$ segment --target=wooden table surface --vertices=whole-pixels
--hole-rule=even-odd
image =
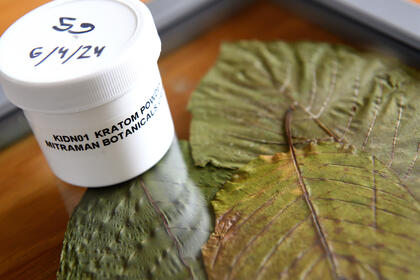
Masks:
[[[83,194],[85,189],[68,185],[55,178],[48,166],[33,136],[29,136],[10,147],[0,152],[0,279],[54,279],[58,266],[63,237],[69,216]],[[261,0],[246,8],[179,49],[160,59],[160,67],[178,137],[184,139],[188,139],[191,115],[185,110],[188,98],[202,76],[206,73],[216,60],[220,44],[224,41],[232,41],[246,39],[273,40],[285,40],[290,41],[305,40],[341,42],[341,39],[306,20],[289,13],[277,5]],[[0,0],[0,35],[15,20],[32,9],[48,1],[46,0]]]

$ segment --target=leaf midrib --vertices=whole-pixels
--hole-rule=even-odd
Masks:
[[[332,277],[335,279],[339,279],[337,271],[337,266],[335,258],[328,243],[323,229],[319,221],[318,215],[314,206],[309,196],[309,193],[303,179],[302,173],[298,164],[296,155],[290,130],[290,124],[291,124],[293,108],[290,108],[286,114],[285,125],[286,123],[286,134],[288,138],[290,152],[295,169],[298,179],[299,184],[301,188],[307,205],[311,213],[311,216],[317,232],[319,238],[328,260],[331,269]]]

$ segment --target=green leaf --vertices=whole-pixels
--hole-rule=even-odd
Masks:
[[[209,207],[211,202],[215,195],[225,182],[231,178],[234,171],[229,169],[219,168],[215,167],[211,165],[205,167],[201,167],[195,166],[191,155],[190,146],[188,142],[184,141],[180,141],[180,146],[182,150],[184,162],[188,169],[188,175],[192,181],[196,184],[204,198],[207,202]],[[211,225],[213,230],[214,223],[212,221]]]
[[[204,260],[209,279],[418,279],[420,274],[420,206],[392,172],[374,157],[365,152],[356,152],[354,148],[337,143],[324,142],[319,144],[312,143],[300,150],[292,150],[288,153],[279,153],[273,156],[260,156],[243,167],[218,193],[213,203],[217,218],[215,230],[203,250]]]
[[[293,104],[298,108],[292,130],[296,141],[303,144],[310,139],[321,139],[332,137],[341,142],[350,144],[373,155],[387,166],[391,168],[410,189],[420,195],[420,166],[419,159],[420,127],[417,122],[420,109],[420,73],[397,62],[375,55],[359,52],[348,47],[317,43],[301,42],[297,43],[244,41],[245,42],[223,44],[219,60],[215,66],[204,78],[192,97],[189,105],[193,115],[191,130],[191,142],[193,157],[197,165],[204,166],[210,162],[216,166],[231,168],[238,168],[261,154],[272,154],[288,151],[283,124],[285,111]]]
[[[58,278],[60,279],[206,279],[201,258],[201,247],[207,240],[210,233],[213,229],[212,217],[209,213],[208,204],[222,183],[230,177],[231,172],[214,168],[199,168],[193,167],[189,152],[188,143],[182,142],[180,148],[175,141],[170,150],[159,164],[142,176],[114,187],[88,190],[71,217],[65,236]]]

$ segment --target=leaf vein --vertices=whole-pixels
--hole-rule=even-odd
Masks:
[[[224,248],[224,244],[226,240],[224,238],[227,237],[229,235],[224,235],[222,240],[219,242],[216,251],[216,253],[213,258],[211,262],[211,267],[213,268],[221,252]],[[235,208],[236,207],[242,203],[243,201],[248,199],[249,198],[245,197],[240,200],[226,212],[219,218],[217,219],[216,226],[222,222],[225,218],[225,217],[231,213],[232,213]],[[268,189],[273,187],[271,185],[267,187],[262,189],[261,189],[259,193],[263,192]],[[275,194],[277,195],[283,193],[281,192],[279,193]],[[285,166],[289,163],[287,163],[283,166]],[[226,239],[228,240],[230,238],[229,237]],[[289,179],[288,177],[286,180]]]
[[[365,224],[357,222],[344,219],[340,219],[332,217],[322,216],[319,218],[329,220],[336,222],[341,222],[349,224],[351,224],[363,227],[373,228],[373,226],[368,224]],[[385,234],[389,234],[411,241],[418,246],[420,246],[420,242],[414,238],[412,238],[406,235],[392,232],[379,228],[376,230]]]
[[[302,198],[302,196],[299,196],[293,201],[288,204],[283,208],[279,210],[269,223],[264,226],[256,235],[252,236],[250,240],[247,243],[241,250],[238,255],[236,255],[232,262],[230,267],[230,271],[226,279],[230,279],[233,273],[233,269],[237,266],[237,264],[244,255],[247,250],[253,245],[258,238],[262,237],[265,232],[271,228],[271,227],[278,218],[290,207]]]
[[[274,246],[266,256],[265,256],[260,264],[259,268],[257,272],[257,279],[259,279],[263,274],[267,267],[266,265],[275,254],[280,246],[282,245],[285,240],[293,234],[296,229],[297,229],[308,220],[311,216],[311,214],[308,214],[304,219],[300,221],[296,224],[288,231],[284,235],[280,237]]]
[[[350,204],[359,205],[365,207],[372,208],[372,206],[360,202],[334,198],[328,198],[321,197],[317,198],[319,200],[336,201]],[[411,218],[401,214],[385,209],[376,207],[376,211],[379,211],[387,213],[391,215],[392,215],[406,219],[416,224],[420,224],[420,222],[416,221]]]
[[[295,267],[303,257],[315,247],[318,245],[319,245],[319,241],[317,241],[310,246],[303,250],[299,252],[295,258],[293,260],[288,267],[284,268],[282,272],[279,274],[279,278],[287,277],[291,268]]]
[[[380,105],[382,101],[383,91],[383,87],[382,83],[379,84],[380,94],[376,100],[374,110],[374,115],[371,122],[369,127],[365,138],[362,146],[362,150],[364,150],[368,142],[368,140],[372,132],[376,122],[377,117],[379,110]]]
[[[345,185],[352,185],[360,187],[366,189],[370,190],[374,190],[374,188],[360,184],[352,182],[345,181],[336,179],[326,178],[317,178],[304,176],[303,178],[309,180],[331,181],[332,182],[342,183]],[[405,202],[410,202],[410,201],[400,196],[384,190],[378,189],[377,188],[377,192],[380,192],[389,195]],[[403,206],[414,211],[420,212],[416,209],[414,209],[408,206],[409,205],[405,205]]]
[[[397,122],[395,128],[392,146],[391,156],[390,160],[388,164],[388,168],[390,168],[392,165],[395,155],[395,151],[398,139],[398,134],[402,116],[403,112],[403,105],[401,100],[400,103],[398,105],[399,108],[398,113],[398,117]]]
[[[409,167],[405,173],[404,178],[405,179],[406,179],[411,175],[413,171],[417,160],[419,156],[420,150],[420,143],[418,143],[417,146],[417,150],[413,160],[412,161],[409,166]]]
[[[309,104],[306,108],[307,111],[311,111],[313,105],[315,100],[316,100],[317,92],[317,72],[315,68],[314,63],[312,63],[312,76],[313,74],[312,84],[310,100]]]
[[[376,230],[377,228],[377,194],[376,183],[375,168],[376,170],[375,163],[375,157],[372,157],[372,162],[373,168],[372,172],[373,180],[373,193],[372,202],[373,220],[373,225]]]
[[[191,267],[187,264],[182,254],[181,244],[180,243],[171,230],[167,219],[165,215],[153,199],[148,189],[144,183],[143,180],[140,180],[140,183],[147,198],[153,207],[155,211],[161,218],[165,229],[170,238],[172,239],[176,247],[179,259],[180,259],[181,263],[185,266],[189,273],[192,279],[195,279],[194,274]]]
[[[344,139],[350,128],[357,110],[357,99],[359,95],[360,91],[360,73],[358,73],[355,80],[354,91],[353,99],[354,97],[354,99],[352,107],[350,111],[350,115],[345,129],[342,136],[340,137],[340,141],[344,140]]]
[[[325,255],[322,255],[312,264],[311,265],[307,271],[306,270],[304,274],[301,278],[301,280],[307,279],[305,278],[311,274],[314,269],[325,257]]]
[[[338,61],[336,60],[334,60],[333,65],[333,70],[332,70],[330,86],[329,87],[327,96],[322,105],[319,111],[316,115],[313,115],[314,119],[318,119],[324,112],[326,108],[329,103],[332,96],[335,91],[336,86],[337,82],[338,70]]]
[[[381,262],[381,266],[385,266],[389,267],[394,268],[406,274],[410,273],[409,272],[407,269],[407,268],[399,266],[383,261]],[[352,256],[348,256],[340,254],[335,255],[339,258],[345,259],[347,260],[351,259],[352,262],[355,262],[359,264],[364,264],[359,260],[357,259]],[[374,270],[378,272],[380,274],[375,267]]]

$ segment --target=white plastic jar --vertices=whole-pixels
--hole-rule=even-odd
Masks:
[[[167,151],[174,138],[174,127],[157,65],[161,44],[153,19],[147,7],[138,0],[56,0],[33,10],[13,24],[0,39],[0,83],[11,102],[23,109],[38,142],[53,172],[64,181],[78,186],[93,187],[113,185],[137,176],[155,165]]]

